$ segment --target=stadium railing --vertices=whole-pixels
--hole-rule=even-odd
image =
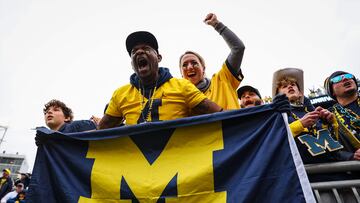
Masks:
[[[354,179],[352,180],[329,181],[325,182],[311,182],[311,186],[315,197],[318,203],[351,203],[353,202],[360,203],[360,195],[359,197],[360,189],[360,179]],[[352,173],[356,173],[360,174],[360,161],[348,161],[344,162],[325,163],[319,164],[309,164],[304,166],[308,174],[324,174],[340,172]]]

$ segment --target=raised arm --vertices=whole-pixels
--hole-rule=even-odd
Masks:
[[[104,114],[104,115],[100,121],[98,125],[98,129],[104,129],[116,127],[121,126],[119,125],[123,122],[123,118],[119,117],[109,116],[111,115]]]
[[[219,112],[223,110],[222,108],[212,101],[208,99],[205,99],[197,105],[192,109],[193,112],[197,114],[203,114]]]
[[[236,34],[234,33],[222,23],[218,20],[216,15],[212,13],[209,13],[206,17],[204,21],[207,24],[212,26],[223,38],[229,47],[231,51],[226,60],[227,66],[233,70],[230,70],[230,71],[239,75],[241,74],[241,65],[245,47],[242,41],[238,38]]]

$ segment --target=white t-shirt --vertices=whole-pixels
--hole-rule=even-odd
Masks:
[[[7,201],[8,200],[12,198],[15,198],[16,197],[18,193],[15,191],[17,190],[7,193],[3,198],[2,198],[0,203],[6,203]]]

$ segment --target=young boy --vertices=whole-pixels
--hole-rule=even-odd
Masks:
[[[91,120],[79,120],[73,121],[73,111],[62,102],[54,99],[45,104],[44,109],[43,108],[45,122],[48,127],[52,130],[61,132],[66,133],[80,132],[84,131],[95,130],[96,128],[96,123]]]

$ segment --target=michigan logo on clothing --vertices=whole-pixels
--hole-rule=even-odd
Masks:
[[[308,134],[304,135],[298,137],[301,143],[305,144],[307,146],[308,150],[312,156],[315,156],[326,153],[326,149],[330,151],[335,151],[343,148],[343,147],[339,142],[335,140],[331,137],[331,133],[326,129],[322,129],[317,132],[317,137],[313,137],[313,136]]]

